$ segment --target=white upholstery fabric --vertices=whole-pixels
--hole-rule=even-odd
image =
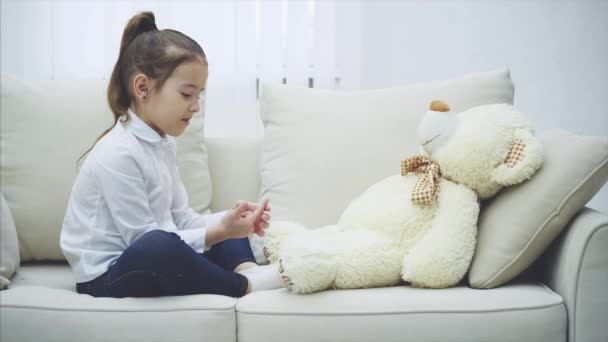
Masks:
[[[238,340],[243,342],[258,341],[417,341],[566,341],[567,314],[561,298],[549,289],[537,283],[515,283],[491,290],[477,290],[462,286],[439,290],[414,288],[403,286],[398,287],[354,290],[333,290],[307,295],[295,295],[284,289],[252,293],[240,299],[237,305]]]
[[[260,186],[259,163],[262,137],[256,137],[241,138],[233,137],[206,137],[205,144],[208,150],[209,166],[213,188],[213,200],[211,204],[211,208],[212,212],[218,212],[232,208],[235,204],[237,200],[257,201],[259,186]]]
[[[553,243],[551,247],[532,268],[529,273],[541,275],[542,280],[563,298],[568,311],[568,333],[569,341],[583,342],[600,341],[608,341],[608,326],[605,321],[608,316],[608,296],[606,292],[608,287],[608,215],[589,208],[585,208],[576,215],[562,235]]]
[[[3,328],[0,337],[2,341],[36,341],[41,339],[40,331],[44,331],[45,341],[224,341],[372,341],[511,341],[566,341],[567,313],[561,297],[539,283],[515,281],[505,286],[490,290],[477,290],[462,286],[440,290],[420,289],[403,286],[358,290],[332,290],[304,296],[291,294],[285,289],[254,292],[240,299],[211,295],[204,295],[146,298],[96,298],[76,293],[68,265],[60,262],[25,264],[16,274],[10,290],[0,292],[0,318]],[[31,322],[37,322],[36,329],[32,329]]]
[[[14,221],[10,210],[2,193],[0,193],[0,291],[10,285],[10,280],[14,273],[18,268],[20,264],[20,257],[18,247],[18,240]]]
[[[216,295],[198,295],[144,298],[98,298],[76,293],[71,271],[66,263],[36,263],[22,266],[16,274],[10,290],[0,292],[0,318],[1,322],[0,341],[55,341],[60,342],[77,341],[236,341],[235,298]]]

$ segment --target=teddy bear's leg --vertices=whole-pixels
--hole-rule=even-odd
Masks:
[[[457,284],[467,272],[474,253],[477,229],[476,225],[479,211],[479,206],[476,195],[469,189],[445,180],[441,185],[441,190],[438,199],[438,209],[429,231],[403,258],[402,278],[409,282],[415,287],[444,288]]]
[[[300,294],[307,294],[323,290],[329,288],[335,279],[337,263],[339,254],[340,238],[341,233],[340,229],[334,226],[330,226],[312,230],[296,235],[291,235],[283,240],[280,247],[279,268],[283,282],[290,291]]]
[[[264,239],[263,252],[269,263],[275,263],[278,259],[278,254],[280,246],[282,240],[291,235],[298,234],[307,231],[307,228],[300,224],[288,221],[275,221],[270,224],[269,228],[266,229],[266,235],[262,238]]]
[[[400,272],[403,258],[403,252],[399,250],[398,245],[394,242],[374,232],[366,231],[346,231],[341,242],[345,247],[340,253],[333,287],[341,289],[366,288],[398,285],[401,278]]]

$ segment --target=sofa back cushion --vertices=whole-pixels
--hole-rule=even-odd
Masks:
[[[217,212],[232,208],[238,200],[245,200],[253,202],[257,201],[260,183],[260,175],[259,166],[262,137],[210,137],[205,137],[205,144],[208,150],[209,162],[209,166],[213,188],[211,211]]]
[[[493,288],[503,285],[520,274],[538,258],[561,232],[567,224],[602,187],[608,179],[608,136],[580,136],[562,129],[551,129],[540,134],[540,142],[543,147],[543,166],[530,180],[504,189],[494,198],[483,204],[478,223],[478,239],[475,253],[468,276],[470,285],[475,288]]]
[[[312,89],[279,85],[264,85],[259,109],[265,127],[261,161],[261,197],[271,198],[274,220],[286,220],[299,222],[311,228],[336,223],[348,204],[371,185],[384,178],[400,172],[400,161],[408,156],[419,153],[417,126],[432,100],[439,99],[446,101],[455,113],[483,104],[500,103],[512,104],[514,88],[508,69],[472,74],[455,79],[416,84],[386,89],[346,92]]]
[[[0,180],[5,198],[14,218],[18,236],[21,261],[36,260],[64,260],[59,243],[60,231],[72,186],[78,172],[77,159],[90,147],[101,132],[112,125],[113,117],[106,100],[107,80],[87,80],[81,81],[65,80],[23,81],[2,73],[0,105]],[[211,201],[211,184],[208,170],[206,148],[203,143],[203,128],[204,114],[202,109],[194,118],[185,133],[177,139],[178,149],[178,164],[193,208],[200,212],[208,212]]]

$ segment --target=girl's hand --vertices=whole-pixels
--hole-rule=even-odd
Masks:
[[[268,227],[268,220],[270,220],[270,215],[264,211],[270,209],[268,206],[268,199],[264,199],[259,205],[254,203],[243,201],[238,201],[234,208],[228,211],[222,219],[221,223],[226,229],[229,238],[241,238],[246,237],[253,233],[263,236],[265,234],[264,229]]]
[[[269,222],[271,218],[270,214],[268,212],[272,210],[267,203],[264,210],[265,210],[259,219],[255,222],[254,227],[254,233],[260,236],[265,236],[265,229],[269,227]],[[247,202],[248,210],[242,213],[240,217],[245,218],[252,214],[258,207],[262,205],[262,203],[259,204],[251,202]]]

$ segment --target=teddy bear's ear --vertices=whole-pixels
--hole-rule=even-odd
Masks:
[[[450,108],[448,104],[443,101],[439,100],[433,100],[428,108],[432,111],[445,112],[449,112],[450,110]]]
[[[531,177],[539,169],[542,164],[542,148],[539,142],[529,129],[518,129],[515,133],[509,149],[503,161],[494,169],[493,180],[499,184],[507,186],[519,183]]]

